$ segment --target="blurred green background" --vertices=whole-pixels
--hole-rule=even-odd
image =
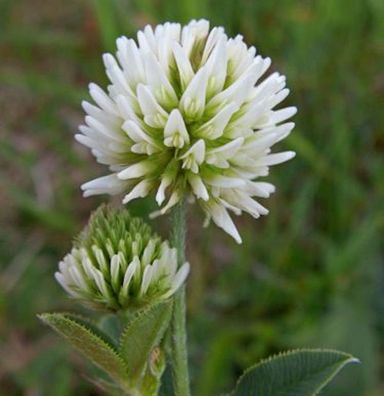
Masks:
[[[113,0],[86,1],[82,0],[0,0],[0,289],[0,395],[57,396],[80,395],[101,395],[85,381],[90,369],[83,360],[36,319],[36,313],[51,310],[82,310],[70,303],[52,277],[58,261],[70,247],[71,239],[85,223],[91,210],[107,198],[82,199],[79,184],[105,172],[72,137],[83,117],[79,101],[87,97],[87,82],[106,84],[101,58],[102,51],[114,51],[114,39],[121,34],[133,35],[139,27],[168,20],[186,22],[191,18],[206,17],[215,25],[223,25],[229,34],[243,33],[247,43],[255,45],[260,53],[273,58],[273,68],[287,75],[292,94],[286,102],[298,106],[297,127],[282,146],[297,151],[297,158],[288,164],[273,169],[271,179],[278,187],[277,193],[266,204],[271,214],[258,222],[244,216],[236,221],[245,241],[241,247],[214,227],[201,231],[202,216],[191,216],[188,244],[192,273],[189,283],[189,335],[194,395],[213,396],[230,389],[242,369],[263,357],[280,350],[303,346],[339,348],[360,357],[362,365],[347,368],[323,394],[330,396],[378,396],[384,394],[384,266],[383,258],[384,200],[384,2],[380,0]],[[153,202],[143,201],[132,205],[134,212],[145,215]],[[165,234],[167,218],[155,224]]]

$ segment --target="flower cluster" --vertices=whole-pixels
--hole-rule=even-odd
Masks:
[[[141,307],[152,302],[157,302],[172,296],[185,280],[189,271],[189,264],[185,263],[178,270],[176,249],[170,247],[167,241],[162,242],[160,238],[152,233],[150,227],[139,218],[132,218],[126,210],[102,206],[92,216],[88,225],[75,241],[73,249],[64,258],[59,264],[59,270],[55,275],[56,279],[67,292],[73,297],[80,300],[85,304],[98,308],[113,310]]]
[[[268,174],[270,166],[289,160],[295,154],[290,151],[271,154],[271,146],[285,138],[295,125],[285,121],[296,113],[295,106],[274,110],[275,106],[284,100],[289,93],[284,76],[274,73],[262,79],[271,63],[271,59],[256,55],[255,47],[247,47],[242,37],[228,38],[221,26],[210,30],[208,21],[199,20],[182,27],[176,23],[165,23],[154,28],[147,26],[137,34],[137,41],[123,37],[118,38],[116,57],[106,53],[103,58],[110,84],[106,92],[94,83],[89,86],[90,94],[95,103],[82,102],[87,115],[76,139],[91,149],[98,162],[108,166],[112,173],[83,184],[84,195],[125,193],[124,202],[153,193],[160,208],[158,214],[164,214],[187,194],[196,199],[207,215],[207,221],[211,219],[240,243],[241,238],[227,210],[240,214],[243,210],[256,218],[269,212],[255,199],[268,197],[274,190],[274,185],[258,180]]]

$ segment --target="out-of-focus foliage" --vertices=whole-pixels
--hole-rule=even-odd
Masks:
[[[81,229],[89,214],[103,198],[82,199],[79,188],[82,182],[102,174],[86,150],[74,142],[73,135],[82,118],[80,99],[87,97],[86,88],[88,81],[106,84],[100,55],[104,50],[113,51],[115,37],[122,34],[131,35],[145,24],[168,20],[187,21],[193,17],[206,17],[215,25],[224,25],[230,34],[242,33],[261,53],[272,57],[276,69],[286,74],[291,89],[290,104],[298,105],[297,128],[283,146],[297,151],[297,158],[284,166],[284,173],[275,168],[271,175],[279,188],[273,199],[267,202],[271,214],[258,222],[244,216],[238,222],[245,242],[239,247],[214,227],[201,231],[201,219],[191,215],[188,243],[192,273],[189,282],[189,322],[194,394],[201,396],[217,395],[232,388],[236,377],[248,366],[274,352],[295,347],[335,347],[359,357],[363,365],[348,367],[324,394],[328,396],[377,396],[384,393],[384,277],[382,237],[384,229],[383,99],[384,95],[384,3],[380,0],[210,0],[102,0],[86,1],[0,0],[0,205],[0,395],[93,395],[97,394],[78,373],[89,373],[86,363],[36,320],[36,312],[74,309],[53,279],[57,263],[70,246],[71,238]],[[150,200],[131,205],[135,214],[145,214],[153,204]],[[165,234],[168,220],[162,219],[156,223]]]

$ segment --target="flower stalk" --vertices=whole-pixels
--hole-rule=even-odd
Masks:
[[[171,339],[172,341],[171,356],[174,392],[175,396],[189,396],[190,392],[188,363],[187,344],[186,321],[186,297],[185,288],[183,285],[174,296],[174,304],[173,315],[171,321]],[[186,210],[184,201],[179,202],[173,211],[172,223],[171,240],[173,247],[177,249],[178,255],[178,266],[182,265],[185,261],[186,218]]]

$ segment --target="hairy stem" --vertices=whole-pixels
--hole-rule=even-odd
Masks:
[[[173,384],[175,396],[190,396],[188,362],[187,348],[186,319],[186,311],[185,286],[183,285],[175,295],[173,315],[171,325],[172,352],[171,355],[172,362]],[[186,216],[185,202],[180,202],[173,211],[171,240],[173,245],[178,250],[178,266],[182,265],[185,261]]]

